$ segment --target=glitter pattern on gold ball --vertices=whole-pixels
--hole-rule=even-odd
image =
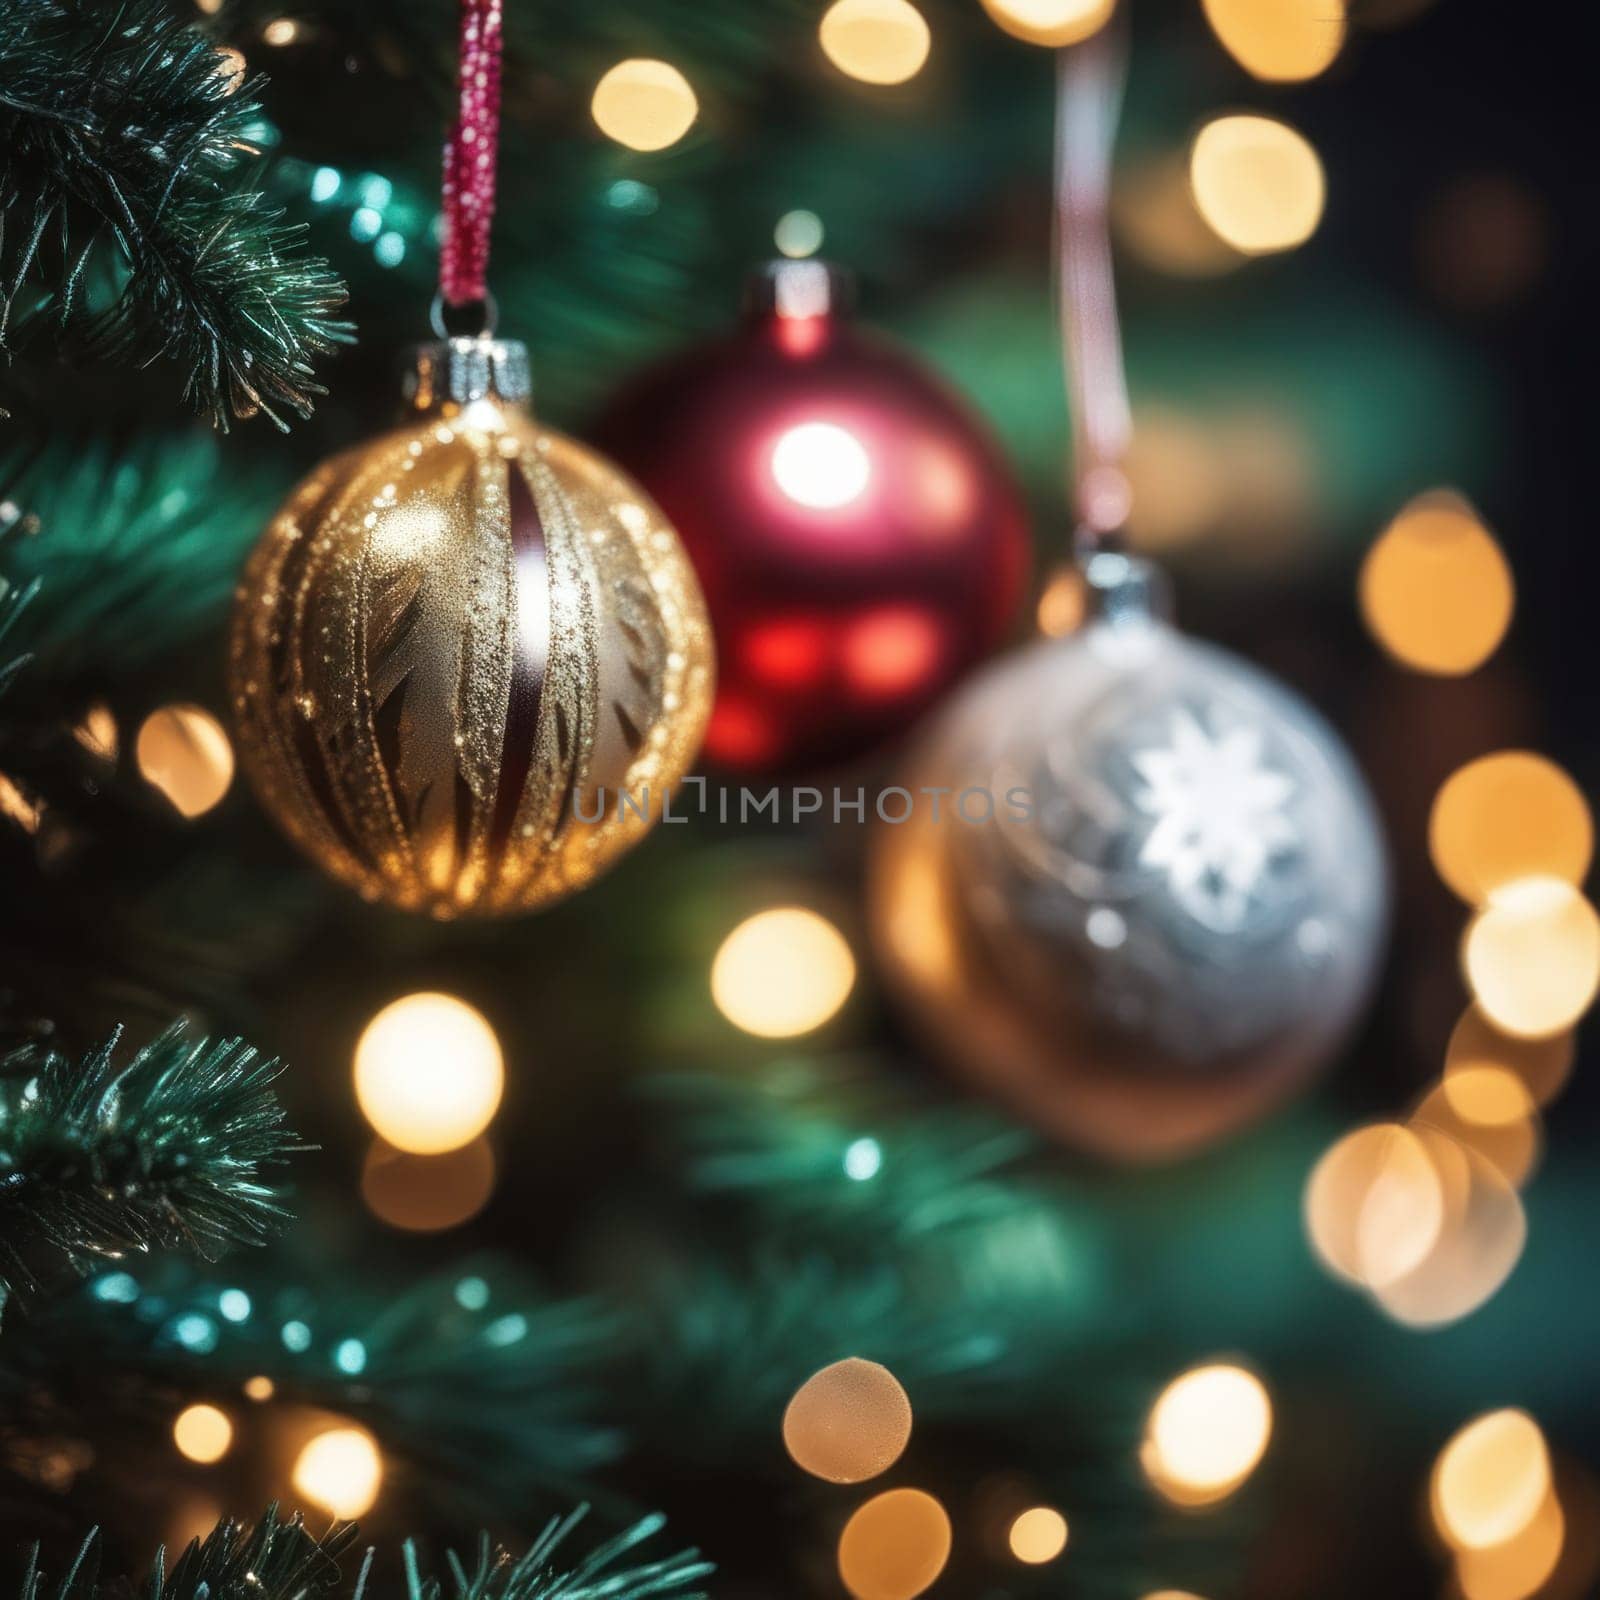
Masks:
[[[1042,640],[981,673],[927,726],[897,783],[914,796],[945,794],[942,814],[920,798],[904,822],[877,829],[869,911],[883,970],[934,1047],[986,1089],[1065,1141],[1122,1161],[1171,1159],[1243,1126],[1280,1102],[1329,1061],[1369,992],[1386,920],[1386,870],[1374,811],[1355,767],[1316,712],[1262,672],[1171,627],[1161,615],[1160,586],[1149,564],[1105,553],[1086,564],[1092,616],[1075,634]]]
[[[713,690],[713,646],[699,588],[675,533],[639,486],[595,452],[537,423],[523,407],[527,358],[522,346],[479,337],[422,347],[411,384],[415,410],[408,424],[319,467],[292,494],[249,559],[238,591],[232,631],[231,685],[240,758],[262,802],[292,840],[331,876],[371,900],[440,917],[515,915],[587,886],[645,832],[697,753]]]

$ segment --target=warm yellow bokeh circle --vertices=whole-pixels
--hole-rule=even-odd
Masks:
[[[1453,891],[1470,904],[1481,905],[1495,889],[1520,877],[1552,876],[1576,885],[1583,881],[1593,857],[1593,825],[1587,801],[1573,780],[1553,762],[1528,751],[1505,751],[1479,758],[1458,770],[1441,788],[1431,811],[1428,844],[1435,868]]]
[[[834,925],[809,908],[777,907],[751,916],[732,930],[714,956],[710,981],[714,1003],[728,1020],[746,1032],[766,1038],[794,1037],[820,1027],[840,1009],[855,983],[856,965],[849,946]]]
[[[1325,200],[1325,178],[1315,150],[1299,133],[1280,121],[1255,114],[1220,116],[1202,127],[1191,149],[1190,178],[1195,203],[1203,219],[1223,241],[1244,254],[1257,255],[1289,250],[1310,238],[1321,218]]]
[[[1240,65],[1260,80],[1281,82],[1302,81],[1322,73],[1337,57],[1347,31],[1344,0],[1203,0],[1205,14],[1218,39]]]
[[[631,58],[614,65],[598,82],[591,101],[591,113],[600,130],[619,143],[637,151],[652,152],[672,146],[690,130],[699,111],[695,93],[683,74],[668,62],[649,58]]]
[[[369,1022],[356,1047],[354,1067],[355,1090],[360,1108],[375,1131],[396,1149],[422,1155],[439,1154],[466,1145],[486,1129],[500,1103],[505,1072],[499,1042],[488,1022],[475,1008],[448,994],[428,992],[409,995],[386,1006]]]
[[[1116,0],[981,0],[985,11],[1002,30],[1028,43],[1054,48],[1078,43],[1094,34],[1108,22],[1115,9]]]
[[[899,84],[912,78],[926,62],[931,44],[930,30],[920,11],[907,0],[835,0],[823,16],[818,31],[823,52],[841,72],[860,81],[883,86]]]
[[[1380,644],[1406,667],[1437,675],[1461,675],[1476,669],[1497,648],[1512,618],[1515,592],[1511,571],[1495,540],[1465,501],[1448,492],[1434,492],[1416,499],[1399,514],[1367,553],[1359,579],[1359,599],[1367,625]]]

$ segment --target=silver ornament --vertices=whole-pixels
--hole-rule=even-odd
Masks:
[[[1039,642],[989,669],[939,715],[916,749],[905,787],[984,795],[880,830],[874,862],[873,928],[887,971],[933,1039],[964,1068],[1065,1140],[1123,1159],[1159,1159],[1196,1147],[1262,1114],[1328,1061],[1359,1012],[1372,984],[1387,917],[1386,867],[1375,813],[1361,779],[1331,728],[1300,699],[1258,669],[1174,629],[1166,619],[1159,576],[1146,562],[1101,553],[1083,567],[1092,616],[1074,635]]]

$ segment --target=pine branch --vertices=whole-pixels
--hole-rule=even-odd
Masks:
[[[295,1146],[272,1086],[280,1068],[237,1040],[186,1042],[179,1022],[119,1067],[114,1058],[118,1032],[78,1063],[31,1043],[0,1057],[0,1307],[9,1291],[37,1284],[42,1263],[53,1260],[82,1271],[88,1258],[179,1245],[209,1259],[231,1244],[261,1244],[286,1215],[273,1189],[259,1181],[262,1168],[282,1161]]]
[[[177,433],[150,433],[116,445],[94,436],[52,435],[35,447],[19,446],[0,456],[0,496],[25,516],[33,535],[6,550],[6,571],[19,587],[42,576],[47,586],[18,631],[29,651],[45,660],[53,676],[92,676],[106,682],[182,645],[219,621],[225,610],[241,560],[287,486],[274,471],[253,463],[243,467],[226,457],[218,439],[201,428]]]
[[[99,1274],[78,1294],[62,1296],[6,1334],[10,1377],[37,1395],[61,1390],[63,1373],[91,1369],[221,1398],[251,1376],[267,1376],[281,1397],[363,1421],[390,1452],[411,1462],[479,1510],[503,1518],[524,1514],[530,1496],[590,1492],[595,1471],[621,1455],[622,1435],[607,1419],[616,1413],[605,1386],[621,1355],[616,1319],[587,1297],[551,1300],[505,1269],[469,1265],[397,1291],[392,1272],[294,1268],[263,1260],[253,1272],[235,1263],[221,1282],[176,1259],[138,1278],[120,1269]],[[225,1291],[243,1291],[249,1308],[243,1316],[222,1315]],[[0,1362],[0,1402],[4,1401],[9,1368]],[[74,1412],[83,1404],[81,1393],[65,1402]]]
[[[345,291],[325,263],[303,254],[301,233],[267,202],[258,184],[259,79],[242,84],[204,35],[176,20],[159,0],[121,0],[109,7],[86,0],[11,0],[0,19],[0,350],[44,324],[82,338],[92,352],[129,363],[171,360],[183,374],[186,396],[218,426],[261,412],[282,428],[284,411],[307,417],[322,387],[312,379],[312,361],[349,338],[349,326],[333,318]]]
[[[681,1600],[705,1600],[704,1591],[692,1587],[715,1570],[693,1550],[655,1561],[622,1567],[621,1559],[659,1532],[666,1522],[660,1514],[648,1516],[600,1546],[573,1567],[564,1571],[555,1567],[553,1557],[588,1510],[581,1506],[564,1518],[552,1519],[527,1553],[515,1562],[493,1549],[487,1534],[480,1536],[476,1565],[470,1572],[453,1552],[448,1559],[450,1574],[447,1584],[419,1573],[414,1543],[404,1545],[408,1600],[647,1600],[671,1594]]]
[[[0,571],[0,694],[4,694],[14,677],[31,658],[30,653],[24,652],[8,659],[4,648],[7,636],[16,625],[23,611],[36,597],[41,582],[38,578],[21,582]],[[4,549],[22,518],[21,510],[12,500],[0,500],[0,549]],[[6,475],[0,469],[0,485],[6,482]]]
[[[354,1524],[336,1524],[321,1538],[312,1537],[298,1513],[284,1520],[272,1504],[252,1528],[225,1518],[203,1540],[194,1539],[167,1573],[164,1548],[158,1548],[149,1574],[141,1581],[102,1578],[100,1531],[92,1530],[61,1577],[52,1579],[41,1569],[37,1543],[32,1550],[14,1600],[116,1600],[136,1590],[141,1600],[311,1600],[346,1592],[339,1564],[358,1537]],[[645,1518],[566,1570],[555,1567],[554,1556],[587,1512],[583,1505],[564,1518],[552,1520],[524,1557],[514,1560],[482,1534],[472,1571],[451,1551],[445,1579],[421,1571],[414,1542],[403,1545],[407,1600],[649,1600],[669,1594],[679,1600],[705,1600],[703,1591],[690,1588],[714,1570],[692,1550],[627,1567],[621,1559],[662,1530],[665,1519],[658,1515]],[[348,1592],[353,1600],[365,1600],[374,1552],[369,1549]]]

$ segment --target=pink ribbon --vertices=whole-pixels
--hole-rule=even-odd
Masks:
[[[442,187],[443,221],[440,266],[440,292],[445,304],[456,308],[486,301],[490,230],[494,211],[501,81],[502,0],[461,0],[459,44],[460,66],[458,113],[445,144]]]
[[[1080,544],[1091,550],[1115,539],[1126,520],[1132,498],[1124,466],[1131,436],[1131,421],[1114,282],[1108,211],[1113,146],[1120,110],[1126,51],[1120,28],[1113,22],[1085,41],[1060,51],[1056,116],[1056,244],[1059,311],[1075,440],[1074,468]]]

